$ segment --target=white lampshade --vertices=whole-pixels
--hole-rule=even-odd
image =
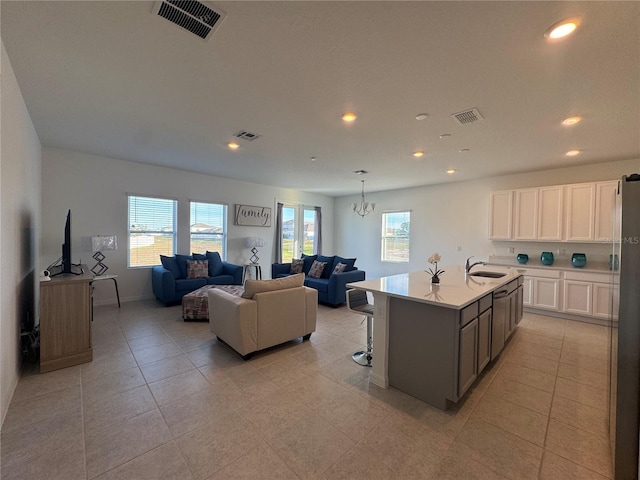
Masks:
[[[265,244],[265,239],[261,237],[246,237],[246,245],[248,248],[263,247]]]
[[[113,235],[101,235],[97,236],[91,236],[92,247],[92,251],[97,252],[107,250],[117,250],[117,236]]]

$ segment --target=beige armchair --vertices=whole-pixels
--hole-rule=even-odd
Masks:
[[[237,296],[215,288],[208,291],[210,331],[230,346],[247,360],[254,352],[301,337],[306,341],[316,329],[317,305],[317,290],[303,286],[304,273],[284,278],[272,280],[246,280],[243,296]]]

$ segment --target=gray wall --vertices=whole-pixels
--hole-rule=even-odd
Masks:
[[[21,322],[33,322],[37,315],[39,300],[39,284],[37,245],[40,221],[40,175],[41,147],[3,44],[1,62],[2,71],[0,91],[1,95],[0,208],[0,256],[1,260],[0,277],[0,420],[3,422],[19,376],[21,361],[19,338]]]

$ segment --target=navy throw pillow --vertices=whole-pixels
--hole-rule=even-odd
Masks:
[[[187,260],[193,260],[193,257],[189,255],[176,254],[175,258],[176,258],[177,263],[180,270],[181,274],[180,278],[187,278]]]
[[[326,263],[326,265],[322,272],[321,276],[318,278],[328,279],[333,271],[334,263],[334,256],[329,256],[317,255],[317,261],[319,262]]]
[[[207,260],[206,254],[191,253],[194,260]]]
[[[348,259],[337,256],[335,256],[335,260],[334,261],[332,270],[339,264],[337,263],[342,263],[346,265],[344,272],[348,272],[349,271],[354,270],[354,266],[355,264],[356,258],[354,258]]]
[[[161,265],[166,269],[174,276],[174,279],[178,279],[183,278],[181,275],[181,271],[179,267],[175,257],[171,256],[172,257],[160,255]]]
[[[303,267],[303,271],[307,276],[309,272],[313,263],[316,259],[318,255],[311,255],[311,256],[304,254],[303,253],[301,257],[304,261]]]
[[[209,261],[209,276],[213,277],[218,276],[223,274],[223,263],[220,256],[219,252],[214,252],[206,251],[206,257]]]

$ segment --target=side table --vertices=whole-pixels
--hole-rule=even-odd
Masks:
[[[251,268],[255,268],[255,278],[258,280],[262,280],[261,266],[259,264],[255,263],[248,263],[244,265],[242,284],[243,282],[243,285],[246,279],[247,275]]]
[[[121,307],[119,296],[118,286],[117,281],[118,275],[101,275],[99,276],[95,276],[93,279],[94,283],[95,281],[108,280],[113,280],[115,287],[118,304],[119,308]]]

